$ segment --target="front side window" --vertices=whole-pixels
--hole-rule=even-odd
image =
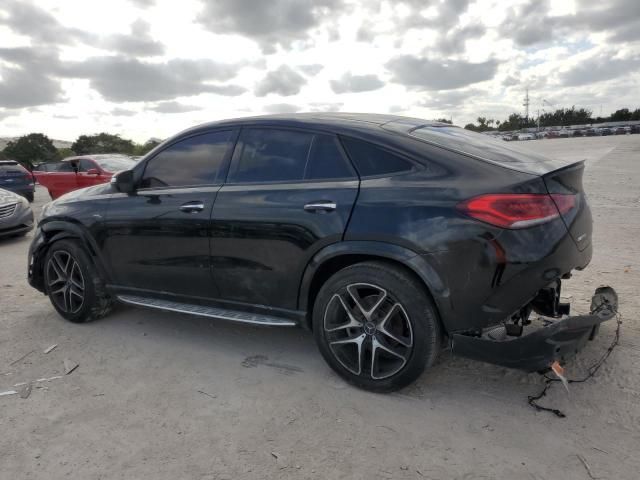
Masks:
[[[232,131],[220,131],[195,136],[177,142],[164,149],[148,161],[144,173],[140,186],[142,188],[154,188],[176,186],[189,186],[214,184],[220,181],[221,170],[225,156],[230,146]]]

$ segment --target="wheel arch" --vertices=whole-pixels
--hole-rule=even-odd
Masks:
[[[389,243],[372,241],[345,241],[326,247],[316,254],[308,264],[304,272],[299,290],[298,301],[298,309],[307,312],[306,323],[305,327],[311,329],[311,317],[316,296],[325,281],[338,271],[344,268],[364,261],[379,260],[390,262],[401,267],[416,277],[434,302],[444,331],[448,332],[446,319],[448,315],[448,289],[444,280],[431,263],[427,255],[421,255],[405,247]]]
[[[59,240],[66,239],[77,239],[85,249],[102,278],[107,281],[109,277],[102,258],[97,244],[86,228],[86,227],[72,220],[54,220],[38,225],[41,232],[41,238],[31,253],[32,257],[30,272],[35,287],[43,292],[43,265],[46,252],[53,243]]]

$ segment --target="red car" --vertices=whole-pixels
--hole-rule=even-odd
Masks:
[[[33,174],[37,181],[48,190],[50,197],[54,199],[68,192],[82,188],[109,182],[113,174],[119,171],[131,169],[138,161],[126,155],[104,154],[71,157],[65,158],[53,169],[46,171],[34,171]]]

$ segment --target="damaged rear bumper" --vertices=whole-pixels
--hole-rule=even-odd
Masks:
[[[572,316],[552,322],[546,326],[519,337],[498,341],[483,337],[460,334],[452,334],[452,352],[457,355],[506,367],[532,372],[547,370],[554,361],[562,363],[580,351],[588,341],[593,339],[597,333],[601,323],[610,319],[616,315],[618,307],[617,293],[610,287],[601,287],[596,290],[592,298],[591,310],[590,314]]]

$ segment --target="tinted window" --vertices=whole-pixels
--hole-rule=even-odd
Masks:
[[[349,178],[353,177],[354,175],[339,147],[336,138],[328,135],[316,135],[313,140],[307,164],[304,179],[326,179]]]
[[[73,172],[74,170],[71,162],[67,161],[65,162],[61,162],[58,167],[50,171],[61,172]]]
[[[224,131],[194,136],[178,142],[161,151],[147,163],[141,184],[141,188],[152,188],[170,186],[182,186],[212,184],[219,180],[220,169],[229,146],[232,131]]]
[[[414,168],[412,163],[385,150],[367,142],[350,138],[343,137],[342,140],[344,146],[355,165],[359,173],[362,177],[381,175],[385,175],[409,171]]]
[[[520,142],[508,142],[461,128],[450,126],[430,126],[415,129],[409,134],[417,138],[442,147],[469,154],[489,161],[499,165],[533,173],[544,173],[565,166],[567,162],[555,159],[551,159],[535,153],[528,148],[516,144]]]
[[[123,157],[101,157],[95,159],[96,163],[104,170],[108,172],[114,173],[119,171],[132,169],[138,161],[130,157]]]
[[[97,167],[95,163],[91,160],[85,159],[80,159],[78,167],[78,171],[81,172],[86,172],[91,169],[96,169]]]
[[[272,129],[245,129],[242,133],[234,154],[234,165],[229,176],[229,182],[244,183],[286,181],[295,181],[303,179],[307,160],[313,136],[311,133]]]

